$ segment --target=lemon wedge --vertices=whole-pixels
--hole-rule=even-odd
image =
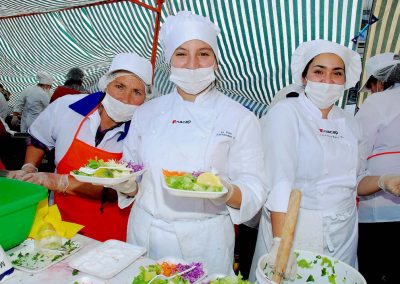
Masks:
[[[212,186],[221,187],[222,185],[222,184],[219,178],[215,175],[209,172],[205,172],[205,173],[200,174],[197,179],[197,183],[200,184],[208,186]]]

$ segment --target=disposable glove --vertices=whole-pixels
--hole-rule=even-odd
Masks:
[[[398,174],[387,174],[380,176],[380,177],[378,181],[378,186],[385,191],[394,195],[398,197],[400,196],[400,175]]]
[[[37,184],[45,187],[50,190],[58,192],[65,193],[69,185],[68,176],[67,174],[62,174],[50,173],[40,172],[38,173],[32,173],[25,175],[23,180],[29,182]]]
[[[228,191],[227,193],[222,196],[218,198],[212,199],[210,199],[212,203],[216,205],[220,205],[224,204],[232,197],[234,190],[233,184],[228,181],[228,179],[220,177],[219,178],[222,184]]]
[[[285,273],[284,276],[285,279],[294,280],[296,279],[297,270],[297,266],[296,257],[295,255],[291,250],[288,260]],[[273,245],[270,252],[266,255],[266,260],[268,267],[270,267],[273,271],[275,268],[275,262],[279,248],[281,240],[281,238],[277,237],[276,236],[273,240]]]
[[[20,120],[19,117],[14,115],[13,117],[12,115],[11,124],[11,125],[15,127],[19,125],[20,124]]]
[[[22,180],[24,179],[24,176],[30,173],[34,173],[38,172],[38,170],[33,164],[29,163],[25,164],[21,167],[21,170],[10,171],[7,176],[7,178]]]
[[[138,177],[132,177],[126,181],[119,184],[110,186],[113,189],[120,193],[122,193],[126,195],[135,193],[138,189],[138,185],[136,181],[136,178]]]

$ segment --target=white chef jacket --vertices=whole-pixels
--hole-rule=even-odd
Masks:
[[[49,104],[50,98],[46,92],[40,87],[36,85],[27,88],[21,92],[15,104],[14,108],[14,112],[22,113],[21,116],[21,132],[26,132],[29,127],[36,118]]]
[[[57,165],[67,151],[71,143],[80,123],[87,114],[99,104],[104,96],[104,93],[100,92],[87,95],[68,95],[58,99],[49,105],[37,118],[30,127],[28,132],[33,138],[39,141],[50,149],[55,148],[55,164]],[[123,141],[127,134],[130,123],[124,123],[106,133],[103,139],[97,147],[109,152],[122,152]],[[98,111],[94,111],[88,118],[82,126],[77,138],[82,141],[92,146],[95,146],[95,138],[96,132],[100,124],[100,117]]]
[[[238,103],[227,97],[214,88],[196,97],[195,102],[184,101],[176,91],[148,102],[143,105],[134,113],[132,125],[124,146],[124,159],[143,163],[148,170],[144,173],[130,218],[128,228],[128,241],[148,246],[145,239],[150,240],[150,257],[157,258],[173,253],[177,257],[205,262],[208,272],[230,273],[232,269],[234,240],[233,223],[237,224],[250,220],[260,209],[266,199],[264,178],[263,161],[259,122],[253,114]],[[172,196],[161,185],[162,169],[185,171],[212,171],[230,180],[242,190],[242,204],[240,210],[223,205],[215,205],[208,199],[191,198]],[[156,234],[156,230],[160,231],[158,241],[151,242]],[[168,249],[164,247],[174,247],[173,242],[178,249]],[[170,235],[169,241],[165,242],[168,235]]]
[[[361,107],[356,116],[361,128],[360,155],[360,166],[358,179],[359,181],[366,176],[373,176],[391,173],[400,174],[400,154],[389,154],[376,156],[368,159],[369,156],[385,152],[400,152],[400,84],[396,84],[395,86],[382,92],[376,93],[368,97]],[[400,221],[400,198],[384,191],[380,191],[370,196],[360,196],[359,211],[359,219],[361,223],[386,222]]]
[[[357,219],[355,194],[357,159],[357,150],[358,128],[354,117],[346,113],[337,106],[333,106],[326,119],[322,119],[321,112],[302,92],[298,98],[289,98],[277,103],[261,120],[262,132],[267,180],[268,197],[261,220],[255,255],[253,259],[252,276],[254,281],[254,271],[259,257],[270,250],[272,243],[272,230],[268,211],[281,212],[286,212],[291,190],[296,188],[302,191],[300,210],[294,242],[294,248],[314,251],[335,257],[354,266],[356,259],[357,237]]]

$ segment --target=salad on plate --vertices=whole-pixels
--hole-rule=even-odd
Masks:
[[[167,186],[173,189],[176,189],[190,191],[216,192],[222,192],[224,188],[220,180],[217,176],[212,173],[208,172],[191,172],[193,173],[175,171],[163,170],[163,175]]]
[[[200,280],[205,276],[202,263],[196,262],[191,263],[187,264],[178,262],[179,263],[175,263],[170,261],[160,261],[152,265],[146,267],[140,266],[140,273],[133,279],[132,284],[146,284],[150,282],[150,280],[152,284],[190,284]],[[151,281],[154,277],[161,274],[167,277],[174,276],[174,275],[189,269],[193,267],[195,268],[181,275],[177,275],[171,279],[157,278]]]
[[[104,185],[112,185],[117,184],[123,182],[127,180],[133,176],[138,176],[144,172],[144,168],[143,165],[137,164],[130,162],[111,160],[105,161],[102,159],[89,159],[86,165],[76,170],[71,171],[70,174],[75,177],[78,181]]]

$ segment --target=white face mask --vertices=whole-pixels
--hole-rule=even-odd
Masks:
[[[125,122],[131,120],[132,117],[134,112],[139,106],[135,105],[127,104],[123,103],[109,95],[107,92],[102,102],[102,104],[109,117],[116,122]]]
[[[329,107],[335,103],[344,93],[344,85],[332,84],[323,83],[319,82],[314,82],[307,79],[307,84],[305,87],[305,93],[312,103],[320,109],[325,109]]]
[[[178,86],[182,90],[189,94],[196,95],[207,88],[216,78],[214,72],[214,64],[213,66],[204,68],[192,69],[180,68],[176,68],[171,66],[171,71],[170,80]]]

